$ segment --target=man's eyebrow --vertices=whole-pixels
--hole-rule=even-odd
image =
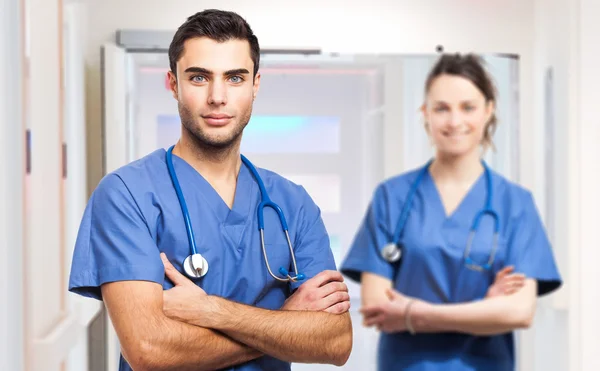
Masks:
[[[215,74],[211,71],[205,68],[201,67],[189,67],[183,72],[186,73],[199,73],[211,76]],[[224,72],[224,75],[228,76],[235,75],[239,75],[250,74],[250,73],[247,69],[243,68],[239,68],[230,70]]]
[[[183,72],[186,73],[200,73],[208,75],[213,75],[213,72],[205,68],[199,67],[189,67]]]
[[[239,69],[234,69],[226,71],[224,74],[228,76],[233,75],[245,74],[249,74],[250,73],[247,69],[243,68],[237,68]]]

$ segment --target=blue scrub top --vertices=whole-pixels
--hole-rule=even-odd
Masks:
[[[100,286],[111,281],[141,280],[159,283],[167,290],[173,286],[165,277],[163,264],[159,255],[163,251],[175,267],[183,273],[182,263],[190,252],[182,211],[166,165],[166,151],[161,149],[106,176],[91,196],[82,220],[74,252],[69,287],[72,292],[101,300]],[[301,283],[288,284],[277,281],[270,276],[266,268],[261,247],[257,219],[257,207],[261,199],[258,185],[247,167],[242,164],[238,177],[233,208],[229,208],[207,181],[193,167],[174,154],[173,162],[189,211],[198,250],[209,263],[208,274],[196,282],[208,293],[257,307],[277,310]],[[303,188],[267,170],[258,169],[270,198],[281,207],[286,217],[299,271],[310,278],[322,271],[336,269],[327,233],[318,208]],[[275,274],[281,265],[292,270],[291,258],[285,236],[276,213],[271,208],[265,208],[265,243],[271,267]],[[290,364],[268,356],[228,369],[233,370],[290,370]],[[120,371],[132,370],[121,356]]]
[[[341,271],[352,280],[360,282],[361,272],[370,272],[392,280],[395,289],[404,294],[433,303],[460,303],[482,299],[493,282],[496,273],[505,266],[514,265],[516,271],[538,281],[538,295],[544,295],[558,288],[561,282],[550,245],[530,192],[491,171],[493,191],[492,208],[497,211],[500,223],[498,250],[491,270],[482,272],[474,271],[465,267],[463,255],[469,232],[476,214],[484,207],[486,200],[486,179],[483,173],[453,213],[447,216],[436,186],[428,171],[418,186],[400,243],[403,247],[401,261],[393,266],[382,258],[380,251],[392,239],[401,210],[412,184],[421,168],[390,179],[379,185],[351,247],[341,266]],[[461,371],[472,370],[503,371],[514,370],[514,339],[512,333],[492,336],[474,336],[462,333],[435,333],[411,335],[407,332],[389,334],[381,333],[378,350],[378,369],[382,371],[398,370],[409,371]],[[488,262],[493,232],[493,218],[484,216],[472,245],[471,256],[479,265]]]

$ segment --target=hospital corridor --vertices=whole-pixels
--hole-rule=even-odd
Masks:
[[[598,242],[600,199],[600,0],[371,0],[343,0],[288,2],[269,0],[0,0],[0,371],[125,371],[129,370],[458,371],[600,371],[600,246]]]

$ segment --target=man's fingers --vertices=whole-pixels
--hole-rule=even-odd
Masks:
[[[344,301],[336,304],[324,310],[326,312],[333,314],[340,314],[348,312],[351,306],[350,301]]]
[[[338,303],[351,300],[350,299],[349,294],[346,292],[342,291],[338,291],[331,294],[327,296],[319,301],[319,307],[326,308],[328,308]]]
[[[319,295],[324,298],[336,292],[348,292],[348,289],[346,284],[342,282],[336,281],[332,282],[330,282],[325,284],[318,289]]]
[[[172,281],[175,286],[188,284],[190,281],[177,270],[169,261],[164,253],[161,253],[160,256],[162,261],[165,268],[165,273],[168,278]]]
[[[309,284],[315,287],[320,287],[329,282],[336,281],[343,282],[343,277],[341,273],[337,271],[331,270],[327,270],[321,272],[312,278],[308,280],[305,284]]]

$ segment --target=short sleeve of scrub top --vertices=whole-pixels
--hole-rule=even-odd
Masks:
[[[298,272],[304,274],[306,278],[305,280],[291,283],[291,290],[294,291],[306,281],[323,271],[328,270],[336,270],[336,264],[331,250],[329,237],[326,228],[322,219],[320,209],[308,194],[301,185],[302,204],[304,209],[304,218],[298,236],[294,250],[298,269]]]
[[[164,279],[164,267],[160,259],[158,249],[143,216],[123,180],[117,174],[109,174],[102,180],[89,201],[83,216],[74,252],[69,285],[69,290],[81,295],[101,300],[100,285],[110,282],[132,280],[142,280],[162,284]]]
[[[523,273],[528,278],[536,279],[538,283],[538,295],[544,295],[553,291],[560,287],[562,281],[556,265],[553,252],[542,222],[530,191],[523,191],[522,208],[519,215],[514,221],[514,227],[509,243],[509,249],[507,265],[515,265],[515,271]]]
[[[362,273],[367,272],[375,274],[383,277],[392,280],[394,276],[394,266],[385,260],[380,253],[381,249],[391,240],[391,233],[385,224],[388,219],[388,214],[386,198],[384,187],[380,185],[376,190],[369,206],[341,268],[342,273],[354,281],[360,282]]]

